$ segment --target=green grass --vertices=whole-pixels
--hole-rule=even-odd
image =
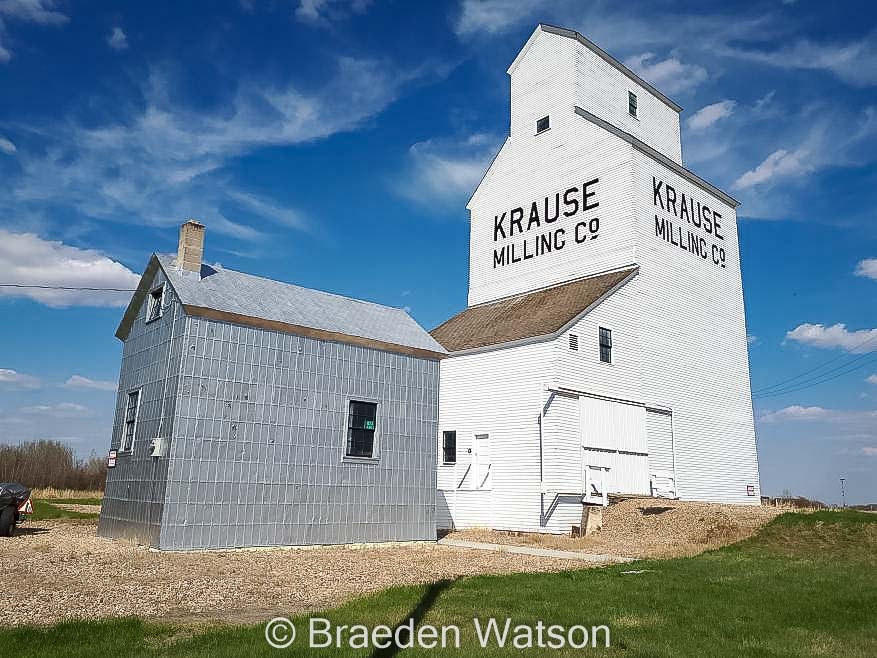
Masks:
[[[54,519],[97,519],[99,515],[96,513],[81,512],[66,510],[56,506],[56,504],[100,504],[99,499],[71,499],[32,500],[33,508],[34,511],[29,520],[36,521]]]
[[[787,514],[776,519],[750,540],[691,558],[641,561],[631,564],[558,573],[476,577],[429,586],[393,588],[321,614],[339,624],[393,625],[411,616],[422,616],[422,624],[456,624],[462,629],[461,649],[405,650],[402,656],[598,655],[633,657],[708,656],[827,656],[872,657],[877,651],[877,516],[855,512],[819,512],[811,515]],[[67,623],[44,629],[29,627],[0,631],[0,656],[209,656],[394,655],[390,652],[315,650],[309,653],[302,646],[307,617],[296,617],[299,640],[284,652],[271,649],[263,639],[264,626],[175,626],[132,619]],[[517,623],[608,625],[611,630],[611,649],[547,650],[480,649],[472,629],[472,618],[511,618]],[[631,570],[644,570],[638,574],[623,574]]]

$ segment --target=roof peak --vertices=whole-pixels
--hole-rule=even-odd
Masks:
[[[651,93],[659,100],[678,113],[682,112],[683,108],[651,84],[642,78],[628,67],[578,31],[568,28],[540,22],[536,26],[533,32],[508,69],[510,75],[528,49],[537,34],[543,32],[573,39],[593,52],[624,75],[638,84]]]

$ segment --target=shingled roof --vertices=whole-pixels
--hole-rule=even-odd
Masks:
[[[539,337],[550,338],[560,333],[569,324],[613,291],[636,272],[636,266],[617,271],[589,277],[560,285],[468,308],[429,332],[445,349],[452,353],[516,342],[525,339]]]

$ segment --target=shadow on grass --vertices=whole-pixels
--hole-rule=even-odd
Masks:
[[[409,619],[413,620],[412,626],[415,630],[425,615],[435,604],[441,593],[453,584],[454,580],[441,580],[429,585],[412,610],[397,623],[393,630],[393,643],[386,647],[376,649],[371,653],[371,658],[390,658],[399,653],[402,649],[395,641],[397,631],[402,630],[399,634],[399,642],[404,645],[409,645],[411,640],[407,628],[404,628]]]

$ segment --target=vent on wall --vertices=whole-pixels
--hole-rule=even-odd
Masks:
[[[577,351],[578,349],[578,335],[573,334],[569,334],[569,346],[570,350]]]

